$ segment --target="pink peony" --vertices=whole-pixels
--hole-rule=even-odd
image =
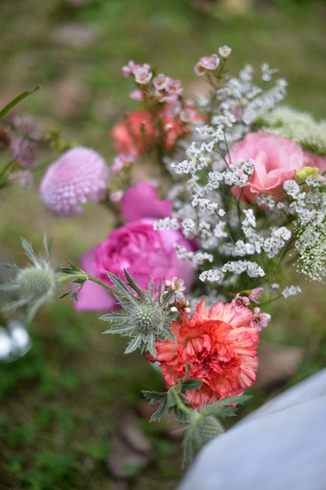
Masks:
[[[71,217],[82,213],[82,209],[81,204],[85,203],[89,200],[96,202],[100,201],[105,195],[108,176],[108,169],[105,160],[96,152],[90,148],[78,147],[69,150],[63,153],[60,158],[50,165],[42,179],[40,186],[40,196],[46,208],[55,214],[66,217]]]
[[[153,227],[154,220],[172,215],[172,202],[168,200],[159,201],[155,188],[150,184],[142,183],[128,189],[122,198],[121,209],[124,216],[130,223],[115,230],[107,237],[106,241],[98,245],[82,256],[81,267],[86,272],[109,283],[106,271],[110,271],[124,280],[123,269],[127,269],[130,274],[137,280],[140,286],[146,288],[152,276],[157,287],[159,280],[170,280],[174,277],[178,277],[184,280],[186,287],[190,287],[194,277],[194,267],[189,263],[177,258],[176,252],[173,246],[176,242],[190,250],[195,250],[194,242],[185,239],[181,232],[175,230],[155,231]],[[116,306],[116,301],[112,295],[102,287],[88,281],[84,286],[79,296],[79,301],[75,304],[75,308],[81,310],[110,310]]]
[[[81,266],[84,271],[110,284],[106,271],[109,271],[124,280],[123,270],[126,269],[141,287],[146,288],[151,278],[154,280],[154,285],[157,287],[160,280],[171,280],[175,276],[183,279],[187,288],[189,288],[194,278],[194,269],[191,264],[178,258],[174,246],[176,242],[190,250],[194,249],[192,242],[186,240],[179,230],[154,231],[153,227],[154,219],[147,218],[134,221],[116,229],[110,234],[104,242],[96,246],[84,255],[81,260]],[[86,282],[79,295],[79,301],[75,303],[75,309],[80,310],[110,310],[115,307],[116,301],[110,293],[100,286],[91,282]]]
[[[175,342],[168,339],[163,342],[156,341],[157,355],[155,359],[149,354],[149,360],[159,362],[165,381],[171,386],[177,384],[178,380],[184,377],[186,373],[187,365],[190,366],[189,379],[195,378],[203,382],[202,386],[197,390],[187,392],[187,398],[193,406],[197,407],[239,394],[252,385],[255,380],[258,361],[256,354],[259,338],[258,329],[250,325],[255,315],[245,306],[238,310],[230,303],[224,304],[220,302],[213,305],[207,312],[203,298],[197,306],[194,314],[190,320],[188,314],[183,312],[181,321],[172,321],[171,330],[176,338]]]
[[[254,159],[254,171],[244,188],[235,186],[232,191],[235,196],[246,202],[256,202],[256,198],[258,194],[271,194],[276,201],[283,199],[283,185],[286,180],[295,178],[295,170],[304,167],[304,156],[301,147],[293,141],[272,134],[264,133],[250,133],[241,141],[233,146],[230,150],[230,159],[233,163],[243,160]]]

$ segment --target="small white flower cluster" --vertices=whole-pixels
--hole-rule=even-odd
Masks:
[[[166,217],[167,218],[156,220],[153,224],[153,229],[156,230],[179,229],[180,227],[178,220],[176,218],[172,218]]]
[[[294,229],[293,233],[295,240],[294,244],[295,248],[298,253],[298,270],[307,275],[312,279],[322,281],[326,273],[326,195],[324,192],[324,179],[319,173],[315,176],[311,175],[306,178],[304,192],[298,184],[293,180],[289,180],[284,183],[284,188],[292,201],[289,207],[289,211],[294,217],[293,223]]]
[[[297,286],[291,285],[293,286],[289,286],[283,289],[282,293],[281,293],[284,298],[288,298],[288,297],[296,295],[300,293],[301,292],[301,288]]]

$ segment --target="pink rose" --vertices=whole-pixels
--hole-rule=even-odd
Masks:
[[[319,169],[320,174],[324,174],[322,173],[326,171],[326,155],[320,156],[308,151],[304,151],[304,165],[315,167]]]
[[[283,198],[283,185],[286,180],[295,178],[295,170],[304,167],[304,157],[302,149],[299,145],[292,141],[272,134],[264,133],[250,133],[240,142],[234,145],[230,151],[230,160],[234,163],[242,159],[243,160],[254,159],[254,171],[248,180],[246,185],[243,189],[238,186],[233,187],[232,191],[235,196],[246,202],[256,202],[256,198],[258,194],[269,194],[273,195],[274,200],[278,201]]]
[[[81,260],[81,266],[84,271],[110,284],[106,271],[110,271],[124,280],[123,269],[127,269],[130,274],[134,277],[140,286],[146,288],[152,277],[156,287],[161,279],[170,280],[174,277],[183,278],[186,288],[190,287],[194,278],[194,268],[190,263],[177,258],[176,252],[173,245],[177,243],[189,250],[195,250],[195,243],[186,239],[179,230],[154,231],[153,224],[156,219],[172,216],[172,202],[168,200],[159,201],[155,189],[151,184],[142,183],[128,189],[122,199],[121,213],[131,222],[113,231],[104,242],[96,246],[84,254]],[[80,310],[111,310],[117,306],[115,298],[105,289],[89,281],[83,287],[79,295],[79,301],[75,303],[75,309]]]
[[[176,242],[190,250],[194,249],[192,242],[186,240],[180,231],[174,230],[155,231],[153,227],[154,219],[139,219],[114,230],[103,243],[97,245],[83,256],[81,260],[81,266],[84,271],[110,284],[106,271],[110,271],[124,280],[123,269],[127,269],[130,274],[142,288],[146,288],[152,277],[156,288],[160,280],[170,280],[174,277],[183,278],[186,288],[189,288],[194,278],[194,269],[190,262],[179,259],[173,246]],[[116,300],[110,293],[100,286],[89,281],[84,286],[79,295],[79,301],[75,303],[75,309],[80,310],[112,310],[116,305]]]

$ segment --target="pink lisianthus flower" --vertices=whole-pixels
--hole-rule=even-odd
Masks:
[[[319,156],[313,153],[308,151],[303,151],[304,157],[304,165],[315,167],[319,169],[320,174],[323,174],[326,170],[326,155]]]
[[[118,228],[111,233],[103,243],[97,245],[81,257],[81,266],[84,271],[110,284],[106,271],[111,272],[124,280],[123,270],[126,269],[141,287],[146,288],[151,278],[153,279],[156,287],[161,279],[171,281],[176,277],[183,279],[185,287],[189,289],[194,279],[195,271],[191,264],[178,258],[173,243],[177,243],[191,251],[197,247],[194,242],[186,239],[180,231],[171,229],[156,232],[153,228],[154,220],[172,215],[172,202],[168,200],[159,201],[155,189],[152,185],[143,183],[130,188],[123,196],[121,205],[122,215],[131,222]],[[75,304],[76,310],[110,310],[116,307],[116,301],[113,295],[100,286],[89,281],[83,287],[79,295],[79,300]]]
[[[50,165],[44,175],[40,185],[40,196],[43,203],[48,210],[57,215],[65,217],[71,217],[82,213],[82,204],[84,204],[89,200],[98,202],[104,198],[107,186],[108,174],[108,169],[105,161],[102,156],[92,149],[84,147],[76,147],[63,153],[60,158]]]
[[[236,186],[233,187],[232,191],[235,196],[246,202],[256,202],[257,195],[264,194],[272,195],[275,201],[279,201],[284,197],[283,188],[284,182],[289,179],[294,179],[295,174],[295,170],[302,168],[304,165],[304,157],[302,149],[299,145],[292,141],[269,133],[249,133],[243,140],[233,146],[230,150],[230,156],[231,164],[241,160],[246,161],[250,159],[254,159],[254,171],[243,188]]]
[[[203,298],[197,306],[191,319],[187,313],[181,313],[182,321],[172,321],[171,330],[176,338],[175,342],[168,339],[163,342],[156,341],[157,358],[148,355],[149,360],[153,362],[158,361],[166,383],[170,386],[176,385],[179,379],[185,377],[187,366],[190,366],[189,379],[197,379],[203,382],[199,389],[188,391],[186,397],[193,407],[197,407],[239,394],[255,382],[258,359],[256,355],[259,338],[258,330],[250,325],[254,314],[244,305],[238,312],[233,304],[216,303],[207,312]]]

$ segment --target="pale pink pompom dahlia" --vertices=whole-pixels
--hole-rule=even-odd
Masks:
[[[108,169],[105,160],[96,152],[92,149],[84,147],[77,147],[64,152],[58,160],[51,164],[44,176],[40,185],[40,193],[41,199],[47,209],[58,216],[71,217],[82,213],[82,209],[81,204],[85,203],[89,200],[96,202],[100,201],[104,197],[108,178]]]

